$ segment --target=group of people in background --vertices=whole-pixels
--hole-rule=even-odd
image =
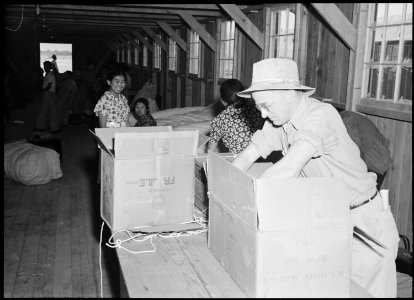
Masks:
[[[120,67],[109,73],[107,77],[107,84],[110,88],[104,93],[95,106],[94,112],[99,119],[99,127],[104,128],[129,127],[133,126],[137,127],[148,126],[156,126],[157,124],[150,112],[149,103],[146,98],[139,98],[132,102],[132,107],[130,107],[129,102],[125,94],[125,88],[131,86],[131,84],[127,82],[131,79],[127,74],[125,68]],[[130,117],[131,113],[136,122],[134,124],[130,124]]]
[[[112,126],[111,124],[120,123],[113,126],[126,126],[127,122],[126,118],[130,112],[129,105],[132,99],[128,94],[132,85],[131,80],[126,64],[111,62],[108,67],[103,68],[97,77],[94,64],[88,61],[85,71],[67,71],[60,74],[56,55],[52,55],[52,61],[44,61],[41,79],[41,100],[40,110],[36,120],[35,131],[48,131],[52,133],[60,132],[63,128],[67,126],[71,118],[72,122],[76,124],[85,123],[91,128],[102,126],[102,115],[108,119],[108,126]],[[155,120],[147,113],[142,117],[139,109],[133,108],[134,116],[137,116],[137,124],[154,124]],[[139,102],[135,102],[136,106],[145,105],[148,107],[148,103],[142,98]],[[101,117],[95,112],[101,109]],[[145,119],[151,120],[148,122],[143,120]],[[43,69],[46,74],[43,76]]]

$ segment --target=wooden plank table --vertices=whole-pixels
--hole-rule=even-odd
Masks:
[[[246,298],[246,296],[211,253],[207,245],[207,232],[186,237],[166,238],[154,237],[153,242],[156,247],[156,251],[152,253],[133,254],[123,249],[117,248],[116,251],[120,262],[121,297],[153,298],[157,297],[180,298],[239,298]],[[372,298],[370,294],[353,281],[351,281],[350,298]],[[151,250],[153,248],[149,241],[138,243],[130,241],[122,245],[126,248],[133,251]],[[115,236],[123,239],[128,238],[126,234],[122,237],[124,233],[120,233]]]

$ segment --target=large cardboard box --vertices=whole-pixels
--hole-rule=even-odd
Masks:
[[[153,227],[171,224],[179,224],[193,220],[194,192],[194,158],[197,153],[198,137],[198,131],[185,131],[173,132],[170,127],[137,127],[130,133],[121,128],[96,129],[96,137],[101,149],[101,216],[113,231],[128,229],[135,230],[149,226]]]
[[[199,152],[197,157],[195,159],[195,205],[202,211],[208,208],[208,190],[206,170],[207,162],[207,153],[203,153]],[[234,159],[235,155],[230,153],[216,153],[226,159]]]
[[[250,297],[349,297],[350,287],[351,245],[352,233],[346,187],[342,179],[330,178],[261,179],[257,178],[271,163],[256,163],[245,173],[232,165],[230,161],[214,153],[208,152],[209,220],[208,244],[212,253],[243,291]]]

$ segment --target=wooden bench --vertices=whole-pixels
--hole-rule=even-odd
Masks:
[[[224,297],[245,298],[246,296],[221,266],[209,250],[207,244],[207,233],[203,233],[186,237],[166,238],[155,237],[153,242],[157,249],[152,253],[133,254],[117,247],[116,251],[120,262],[121,297],[150,298],[154,297],[183,298],[209,298]],[[350,294],[351,298],[372,298],[370,294],[352,280]],[[122,245],[130,250],[136,251],[153,249],[148,240],[144,244],[131,241]],[[127,238],[127,234],[119,239]]]

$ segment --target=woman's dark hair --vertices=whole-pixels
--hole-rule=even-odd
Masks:
[[[135,108],[138,102],[140,102],[142,103],[146,106],[147,112],[149,108],[149,103],[147,99],[145,98],[138,98],[134,104],[134,107],[133,107],[135,111]]]
[[[113,78],[117,76],[122,76],[126,79],[125,80],[127,79],[125,71],[119,68],[114,69],[113,71],[109,72],[107,76],[107,80],[112,81]]]
[[[139,120],[139,117],[135,110],[136,105],[140,102],[144,104],[146,108],[147,112],[148,115],[149,109],[149,103],[147,99],[145,98],[139,98],[133,103],[131,111],[133,115],[135,118],[135,119]]]
[[[235,104],[234,105],[235,108],[239,108],[244,107],[245,103],[245,99],[237,96],[237,93],[244,90],[245,88],[244,86],[239,80],[235,79],[228,79],[223,82],[220,88],[221,99],[224,101],[229,105]]]

